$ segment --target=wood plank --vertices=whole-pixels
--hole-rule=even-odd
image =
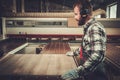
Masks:
[[[108,43],[107,45],[106,56],[109,62],[110,62],[115,66],[120,69],[120,48],[117,46],[120,46],[120,44],[118,43],[109,43],[111,44]]]
[[[8,39],[7,40],[1,41],[0,44],[0,50],[3,50],[4,52],[4,54],[6,54],[17,47],[18,47],[26,43],[26,41],[25,40],[21,41],[23,40],[19,41],[21,40],[16,40],[12,39],[14,40]]]
[[[38,54],[40,55],[34,54],[12,54],[10,55],[1,61],[0,62],[0,75],[17,75],[15,74],[20,75],[60,75],[67,71],[76,67],[76,65],[72,57],[69,57],[64,54]],[[12,57],[9,57],[10,56]]]
[[[58,42],[51,42],[46,45],[43,50],[42,53],[49,54],[64,54],[71,49],[70,48],[70,47],[68,43],[64,42],[56,41]]]

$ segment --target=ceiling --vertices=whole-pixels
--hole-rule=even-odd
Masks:
[[[103,8],[102,7],[117,1],[118,0],[90,0],[90,1],[93,6],[94,10],[99,8]],[[68,6],[72,8],[72,4],[73,5],[75,1],[79,1],[77,0],[52,0],[55,2],[59,4],[65,4],[63,5]]]
[[[25,5],[26,9],[25,7],[26,12],[31,12],[31,10],[34,12],[38,12],[36,11],[41,12],[47,12],[48,10],[48,12],[52,11],[50,12],[54,11],[52,12],[59,11],[66,12],[68,10],[73,10],[73,6],[74,2],[79,1],[77,0],[24,0],[25,1]],[[105,9],[105,6],[111,3],[118,1],[119,0],[90,0],[90,1],[93,6],[93,10],[95,10],[99,8]],[[13,2],[10,0],[0,0],[0,9],[4,12],[2,13],[7,12],[13,11],[13,6],[12,8]],[[18,8],[21,8],[20,5],[21,7],[20,3],[22,0],[16,0],[17,3],[16,3],[18,7],[17,7],[19,11],[20,9]]]

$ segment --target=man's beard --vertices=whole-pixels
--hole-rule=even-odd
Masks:
[[[87,16],[83,17],[81,17],[81,18],[78,22],[78,24],[79,26],[84,25],[86,20]]]

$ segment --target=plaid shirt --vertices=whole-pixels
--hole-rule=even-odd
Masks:
[[[85,60],[84,64],[78,67],[78,69],[80,72],[84,72],[87,73],[95,70],[100,63],[104,60],[104,57],[106,49],[106,34],[104,28],[104,27],[101,23],[97,21],[93,18],[94,19],[91,19],[83,26],[84,30],[84,34],[82,44],[81,43],[83,53],[83,57]]]

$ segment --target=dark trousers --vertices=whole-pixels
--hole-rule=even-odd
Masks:
[[[108,80],[106,73],[105,67],[104,63],[101,63],[96,69],[94,72],[92,72],[84,77],[85,79],[86,80]]]

